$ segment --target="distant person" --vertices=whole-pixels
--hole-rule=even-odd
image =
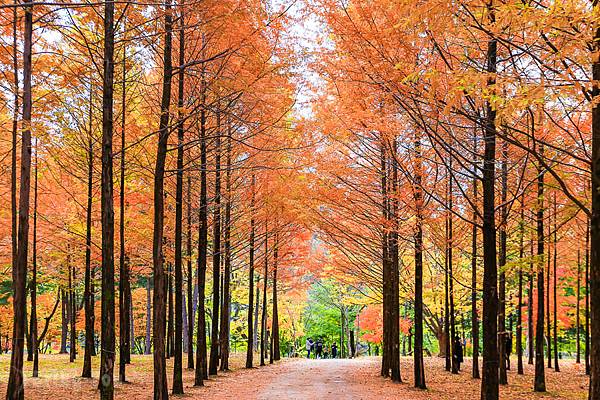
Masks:
[[[334,342],[331,347],[331,355],[333,359],[337,358],[337,344]]]
[[[507,370],[510,370],[510,358],[512,351],[512,334],[510,331],[506,336],[505,340],[506,362],[506,366]]]
[[[455,362],[457,366],[457,370],[460,371],[460,364],[463,363],[463,346],[458,336],[455,336],[453,346],[453,350],[452,355]]]
[[[323,344],[321,339],[318,339],[316,345],[316,351],[315,349],[316,358],[318,359],[322,358],[322,356]]]
[[[311,338],[307,338],[306,342],[307,358],[310,358],[311,352],[313,350],[314,344],[313,340]]]
[[[323,349],[323,355],[325,359],[329,358],[329,348],[326,344]]]

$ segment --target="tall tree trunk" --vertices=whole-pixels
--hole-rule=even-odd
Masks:
[[[183,287],[182,267],[183,259],[182,255],[183,245],[183,195],[184,141],[184,117],[183,113],[184,101],[184,80],[185,72],[184,68],[185,60],[185,28],[184,1],[180,0],[180,18],[179,41],[178,103],[177,150],[176,196],[175,219],[175,283],[174,287],[175,297],[175,306],[174,310],[175,318],[174,341],[173,387],[172,390],[173,394],[183,394],[183,379],[182,375],[183,361],[182,347],[183,339],[182,324],[183,326],[182,312],[184,305],[182,297]]]
[[[61,297],[61,343],[60,347],[59,354],[66,354],[68,329],[69,314],[68,312],[69,308],[67,306],[67,298],[65,289],[61,287],[60,291]]]
[[[102,159],[102,172],[101,209],[102,231],[102,299],[101,303],[102,325],[101,348],[101,363],[99,384],[102,400],[112,400],[114,396],[115,329],[114,268],[114,215],[113,192],[113,101],[114,59],[114,38],[115,34],[114,19],[114,2],[105,1],[104,30],[104,55],[103,88]]]
[[[422,158],[420,138],[417,137],[415,141],[415,157],[416,161],[414,177],[415,183],[415,223],[416,223],[414,236],[415,256],[415,297],[414,302],[415,306],[414,315],[415,336],[414,341],[414,383],[416,388],[426,389],[424,364],[423,359],[423,206],[424,202],[422,184]]]
[[[581,356],[580,331],[580,300],[581,278],[581,259],[580,248],[577,252],[576,279],[577,284],[576,291],[576,363],[580,365],[581,359],[580,354]]]
[[[390,331],[390,343],[391,357],[390,361],[391,377],[392,381],[397,382],[401,382],[400,363],[400,349],[399,340],[400,328],[399,323],[400,319],[399,310],[399,259],[398,236],[399,226],[398,211],[399,207],[398,200],[398,166],[396,150],[397,149],[396,138],[390,142],[391,164],[391,186],[393,197],[390,204],[392,232],[390,234],[390,253],[391,258],[390,269],[390,306],[391,310]]]
[[[168,324],[166,344],[166,358],[168,359],[172,356],[174,356],[174,313],[173,282],[173,277],[172,264],[168,262],[167,274],[168,272],[167,281],[168,303]]]
[[[450,344],[456,336],[454,299],[453,268],[453,220],[452,216],[453,204],[453,184],[451,172],[452,161],[450,157],[449,162],[450,167],[448,173],[449,173],[448,184],[448,206],[449,210],[448,215],[448,244],[447,242],[448,250],[447,254],[448,270],[449,292],[450,329],[451,327],[450,337],[448,341]],[[453,353],[451,366],[453,374],[458,374],[459,370],[457,359]]]
[[[77,338],[76,333],[76,319],[77,315],[75,293],[75,268],[71,266],[70,257],[70,246],[68,246],[67,263],[67,267],[69,270],[69,293],[70,321],[70,362],[74,362],[76,358],[76,342]]]
[[[187,206],[187,225],[186,244],[187,266],[187,295],[188,299],[187,310],[187,329],[186,333],[187,343],[187,353],[188,357],[187,362],[187,369],[194,369],[194,353],[193,348],[194,326],[194,317],[196,296],[194,294],[194,288],[197,287],[194,283],[192,264],[192,225],[191,194],[192,188],[191,181],[191,177],[188,173],[187,182]]]
[[[253,317],[254,312],[254,278],[255,232],[255,195],[256,177],[252,173],[251,182],[250,227],[249,250],[249,268],[248,289],[249,295],[248,299],[247,334],[247,343],[246,368],[253,368],[254,339],[255,334]]]
[[[585,261],[585,293],[586,291],[585,300],[585,330],[586,334],[585,341],[585,360],[586,374],[591,375],[590,355],[590,339],[591,341],[590,332],[590,276],[589,272],[590,240],[590,218],[588,218],[586,228],[586,238]]]
[[[558,228],[557,219],[557,215],[556,192],[554,192],[553,204],[554,212],[554,224],[553,247],[553,334],[554,356],[554,368],[556,372],[560,372],[558,361],[558,352],[557,329],[557,234]]]
[[[472,378],[476,379],[480,379],[479,366],[479,327],[477,301],[477,228],[478,214],[477,209],[473,208],[473,220],[471,244],[471,322],[473,349]],[[478,195],[476,169],[474,172],[472,192],[473,194],[473,203],[477,204]],[[473,142],[473,149],[476,159],[477,149],[477,137],[475,134]]]
[[[33,377],[38,377],[39,363],[38,323],[37,322],[37,216],[38,194],[38,142],[36,138],[35,154],[34,177],[34,197],[33,220],[32,254],[32,275],[30,284],[31,296],[30,330],[31,342],[31,347],[33,358]]]
[[[23,66],[23,98],[21,164],[19,201],[17,257],[12,267],[13,291],[13,344],[7,389],[7,399],[24,399],[23,373],[23,356],[26,319],[26,291],[28,251],[30,195],[31,159],[31,114],[32,108],[31,85],[32,65],[31,61],[32,45],[32,28],[33,22],[31,0],[24,0],[24,7],[25,16],[24,33]]]
[[[122,64],[121,101],[121,148],[119,198],[120,203],[119,212],[119,241],[120,245],[119,252],[119,340],[119,382],[126,382],[126,365],[130,360],[130,325],[129,311],[131,300],[129,296],[129,287],[130,283],[129,272],[129,263],[127,259],[125,247],[125,168],[126,120],[126,59],[127,55],[126,46],[126,33],[127,25],[125,16],[123,23],[124,39]]]
[[[203,386],[203,379],[208,378],[206,338],[205,303],[205,294],[207,259],[208,233],[207,178],[206,115],[205,105],[206,101],[206,83],[204,79],[204,69],[202,69],[201,76],[201,98],[200,121],[200,160],[201,164],[200,169],[201,180],[200,185],[199,224],[198,254],[197,267],[198,302],[197,319],[196,365],[194,386]]]
[[[261,324],[260,347],[260,366],[265,366],[265,356],[266,337],[265,333],[267,325],[267,292],[268,270],[268,223],[265,219],[265,242],[264,253],[265,261],[264,259],[263,292]]]
[[[150,278],[148,277],[146,281],[146,292],[147,296],[146,307],[146,328],[145,343],[145,347],[144,354],[148,355],[151,354],[151,313],[151,293]]]
[[[390,323],[391,319],[390,296],[390,287],[391,283],[390,270],[389,232],[385,225],[382,234],[382,302],[383,324],[383,345],[381,375],[385,377],[389,377],[390,373],[391,354],[390,347],[391,342],[390,337]],[[380,140],[380,174],[382,202],[382,217],[387,225],[389,218],[388,179],[387,168],[388,163],[385,141],[382,133]],[[343,358],[343,344],[339,347]],[[343,340],[343,330],[339,339]],[[341,323],[341,328],[343,329],[343,323]],[[343,322],[343,314],[341,317]]]
[[[498,368],[499,360],[498,353],[497,322],[498,310],[496,240],[495,207],[495,198],[496,128],[496,111],[490,101],[486,99],[485,112],[485,127],[484,148],[483,181],[482,185],[483,193],[483,257],[484,261],[483,292],[483,361],[481,392],[481,400],[497,400],[499,396]],[[487,57],[487,71],[488,75],[487,86],[493,89],[496,83],[497,61],[497,40],[493,37],[488,40]],[[491,25],[495,25],[495,17],[493,0],[490,0],[487,6],[488,16],[488,21]]]
[[[278,309],[277,286],[278,258],[278,250],[279,242],[278,237],[278,233],[276,230],[275,237],[274,249],[273,274],[273,286],[272,325],[272,346],[273,360],[277,361],[281,358],[279,341],[280,339]]]
[[[545,319],[547,351],[547,367],[552,369],[552,341],[551,330],[550,307],[550,292],[551,270],[551,254],[550,249],[551,244],[550,240],[552,235],[551,232],[551,225],[552,224],[548,223],[547,234],[548,246],[547,257],[545,258],[546,262],[547,269],[546,276],[546,287],[545,291],[546,295],[545,299],[546,303],[545,310],[546,315]]]
[[[523,365],[522,331],[522,319],[523,297],[523,276],[522,263],[524,256],[524,238],[525,232],[524,209],[525,208],[523,195],[521,195],[521,202],[519,226],[519,256],[518,279],[517,310],[516,308],[517,315],[516,338],[517,366],[517,374],[522,375],[524,374]]]
[[[538,175],[537,186],[537,210],[536,214],[537,230],[537,315],[536,326],[535,349],[535,367],[534,390],[538,392],[542,392],[546,391],[545,384],[544,357],[544,260],[544,208],[543,200],[544,192],[544,171],[539,164],[537,170]],[[543,154],[543,147],[540,145],[540,154]]]
[[[217,122],[217,128],[215,148],[215,188],[213,226],[213,279],[212,283],[213,289],[212,319],[211,326],[211,342],[209,366],[209,375],[216,375],[219,358],[219,318],[220,296],[219,290],[220,280],[221,246],[221,152],[220,109],[218,109],[216,114]]]
[[[232,140],[231,123],[228,119],[227,126],[226,163],[226,195],[224,229],[224,261],[223,280],[222,303],[220,333],[220,370],[225,371],[229,370],[229,358],[230,316],[230,309],[231,295],[230,290],[231,268],[231,215],[232,201],[231,178],[231,164]]]
[[[18,231],[17,194],[17,159],[18,139],[19,101],[19,84],[18,45],[17,40],[18,32],[17,28],[19,21],[17,9],[16,5],[19,4],[18,0],[14,0],[13,17],[12,25],[13,29],[13,74],[14,94],[13,109],[12,132],[11,163],[11,245],[12,267],[17,266],[18,238],[17,239]]]
[[[534,250],[533,237],[530,240],[530,255],[529,270],[528,279],[529,283],[528,290],[528,302],[527,306],[528,310],[528,364],[533,366],[534,362],[534,340],[535,332],[534,334],[533,311],[533,302],[534,280],[534,273],[533,264],[534,254]]]
[[[256,281],[256,294],[255,298],[256,298],[254,310],[254,325],[253,329],[254,333],[253,338],[253,348],[257,351],[259,350],[258,335],[259,314],[260,304],[260,275],[258,275]]]
[[[90,85],[89,110],[88,141],[88,160],[86,220],[86,238],[85,261],[84,294],[85,310],[85,337],[84,360],[83,364],[82,377],[87,378],[92,378],[92,363],[91,359],[94,348],[94,315],[92,293],[91,287],[92,283],[91,249],[92,243],[91,237],[92,233],[92,211],[93,189],[94,154],[92,133],[93,125],[93,87],[91,82]]]
[[[506,278],[505,269],[507,258],[507,233],[508,213],[507,199],[508,183],[508,146],[506,141],[502,141],[501,182],[501,220],[499,230],[500,247],[498,256],[499,270],[498,301],[498,343],[499,365],[499,384],[505,385],[508,384],[507,375],[507,365],[506,342],[508,335],[506,331]]]
[[[154,400],[163,400],[168,398],[165,353],[165,317],[166,283],[163,263],[164,259],[162,249],[163,245],[164,209],[164,181],[165,163],[169,133],[169,111],[171,99],[172,59],[172,24],[171,1],[167,0],[165,5],[164,22],[165,32],[163,48],[163,74],[161,107],[157,153],[154,177],[154,221],[153,244],[153,265],[154,279],[153,312],[154,366]]]

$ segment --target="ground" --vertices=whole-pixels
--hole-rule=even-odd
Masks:
[[[426,400],[475,399],[479,398],[480,381],[470,378],[470,360],[467,360],[460,375],[453,375],[443,370],[444,360],[436,357],[425,358],[428,390],[424,391],[412,388],[412,358],[402,358],[401,370],[404,383],[396,384],[379,376],[380,359],[375,357],[362,357],[351,360],[322,360],[286,359],[273,365],[247,370],[243,368],[245,354],[233,354],[231,362],[232,371],[224,373],[205,382],[205,387],[193,387],[193,370],[184,370],[184,383],[185,395],[178,397],[192,399],[211,398],[240,400],[249,399],[281,400],[286,399],[366,399]],[[85,399],[97,397],[97,380],[79,378],[82,360],[70,363],[66,355],[41,355],[40,378],[31,378],[31,362],[26,362],[26,399]],[[517,376],[515,369],[509,372],[509,385],[501,388],[500,399],[586,399],[587,381],[583,366],[561,359],[561,372],[557,373],[550,369],[546,369],[547,393],[537,394],[532,392],[533,366],[525,364],[525,375]],[[116,385],[115,398],[120,399],[135,400],[152,398],[152,356],[133,356],[127,374],[130,383]],[[9,355],[0,355],[0,393],[5,394],[10,359]],[[169,373],[168,378],[172,379],[171,360],[168,360]],[[94,372],[98,371],[98,358],[95,357]]]

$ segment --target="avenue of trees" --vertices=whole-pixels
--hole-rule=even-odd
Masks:
[[[339,342],[342,356],[353,356],[360,340],[381,351],[381,375],[399,383],[408,379],[418,389],[428,388],[424,357],[435,347],[450,373],[458,373],[450,340],[458,335],[468,343],[473,379],[481,379],[481,399],[498,400],[500,386],[508,384],[506,345],[515,348],[518,375],[526,362],[536,366],[531,391],[546,392],[546,368],[560,371],[562,355],[573,355],[590,376],[589,399],[600,400],[600,230],[600,5],[595,1],[497,1],[311,0],[290,2],[248,0],[104,1],[99,3],[14,1],[0,3],[0,124],[1,218],[0,349],[11,349],[6,399],[25,399],[23,363],[33,362],[33,377],[40,376],[39,357],[55,340],[72,361],[83,356],[82,378],[97,378],[100,398],[114,399],[115,379],[125,383],[132,353],[153,355],[154,400],[184,393],[183,368],[194,368],[194,386],[228,368],[233,345],[243,347],[247,369],[275,361],[302,348],[305,335],[324,334]],[[400,359],[410,352],[414,376],[402,375]],[[311,320],[311,303],[327,318]],[[92,357],[100,357],[100,371],[92,370]],[[312,21],[304,33],[296,31],[305,19]],[[303,49],[307,34],[315,43]]]

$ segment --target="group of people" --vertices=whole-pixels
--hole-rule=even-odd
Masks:
[[[311,353],[315,359],[328,358],[337,358],[337,345],[334,341],[330,348],[324,344],[322,339],[318,338],[316,342],[309,337],[306,341],[307,358],[311,358]]]

